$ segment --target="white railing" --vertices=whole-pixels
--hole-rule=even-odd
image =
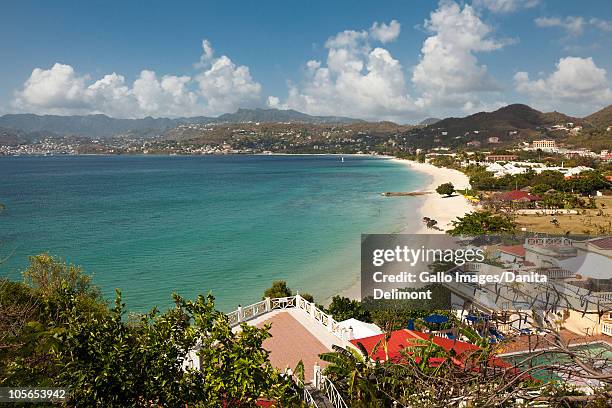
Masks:
[[[572,278],[576,276],[576,273],[562,268],[556,267],[551,268],[539,268],[536,272],[543,274],[552,279]]]
[[[346,403],[337,389],[331,380],[322,374],[320,367],[316,364],[314,375],[314,386],[322,392],[332,404],[334,408],[348,408]]]
[[[263,315],[274,310],[278,310],[295,308],[301,310],[338,338],[342,340],[350,340],[350,334],[349,330],[340,326],[338,322],[334,320],[332,316],[317,308],[315,304],[306,300],[298,294],[294,296],[281,298],[267,298],[264,300],[244,307],[240,306],[234,311],[227,314],[231,327],[235,327],[242,323]]]
[[[310,407],[313,407],[318,408],[318,406],[316,402],[311,394],[303,382],[297,376],[293,375],[292,378],[295,384],[302,390],[301,397],[304,402]]]
[[[597,292],[593,294],[598,297],[598,298],[607,302],[612,302],[612,292]]]

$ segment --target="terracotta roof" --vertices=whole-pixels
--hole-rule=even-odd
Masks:
[[[605,237],[591,240],[588,242],[598,248],[606,250],[612,250],[612,236],[607,236],[609,237]]]
[[[331,351],[324,345],[299,322],[287,312],[282,312],[273,316],[269,319],[257,325],[260,328],[269,323],[271,324],[270,333],[273,336],[263,341],[263,348],[270,352],[269,359],[273,366],[283,372],[288,366],[292,371],[300,360],[304,362],[305,379],[309,380],[313,378],[313,367],[316,361],[322,367],[327,365],[317,357],[322,353]]]
[[[508,254],[523,258],[525,257],[525,252],[526,254],[525,248],[521,245],[515,245],[511,246],[500,246],[499,251]]]

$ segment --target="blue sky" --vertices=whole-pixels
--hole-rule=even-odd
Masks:
[[[491,110],[508,103],[523,102],[542,110],[557,110],[576,115],[587,114],[611,103],[612,35],[612,3],[604,1],[506,0],[439,1],[397,1],[370,2],[330,1],[155,2],[12,1],[3,3],[0,19],[0,111],[69,114],[103,113],[118,117],[216,115],[242,107],[267,107],[292,108],[314,114],[340,115],[411,122],[430,116],[461,116],[481,110]]]

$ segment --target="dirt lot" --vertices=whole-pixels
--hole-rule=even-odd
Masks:
[[[538,232],[558,234],[564,234],[568,231],[572,234],[612,234],[612,196],[596,197],[597,209],[589,210],[584,210],[585,214],[582,214],[583,210],[579,210],[581,214],[575,215],[517,215],[516,220],[519,229],[524,228],[531,232]],[[552,219],[557,219],[558,225],[552,223]]]

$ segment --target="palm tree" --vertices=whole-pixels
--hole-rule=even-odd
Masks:
[[[358,343],[359,351],[352,348],[344,348],[333,344],[334,351],[326,353],[320,354],[320,359],[330,364],[324,369],[324,374],[331,380],[347,402],[356,403],[360,406],[370,406],[375,407],[380,406],[380,399],[378,393],[376,369],[377,371],[377,363],[371,358],[376,352],[380,344],[380,341],[373,349],[370,355],[362,344]]]

